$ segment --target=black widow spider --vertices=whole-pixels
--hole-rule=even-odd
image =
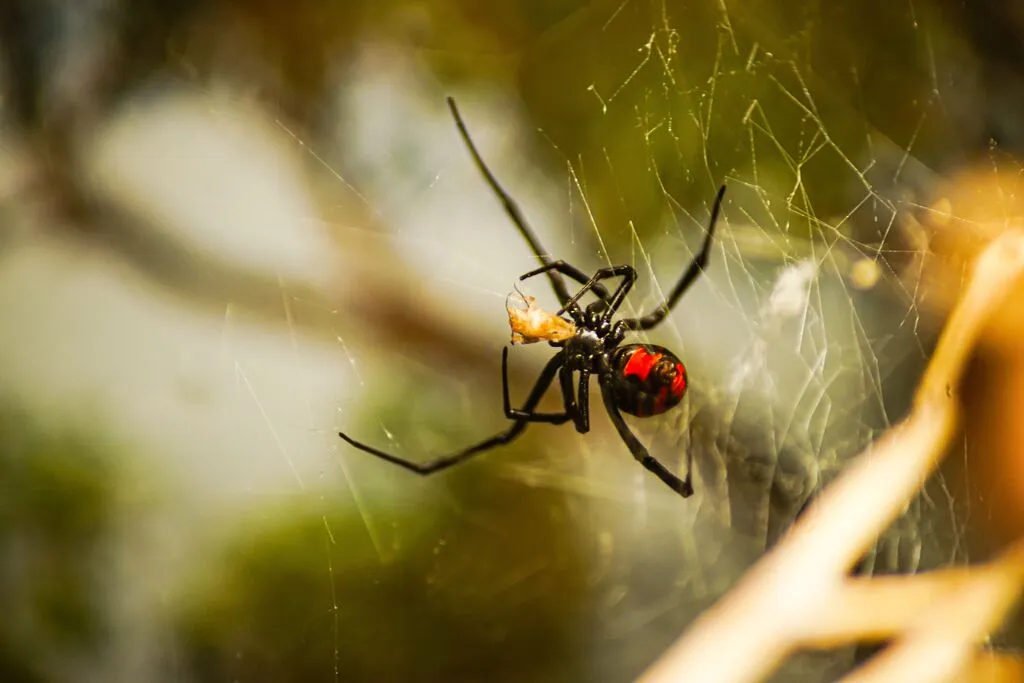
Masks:
[[[692,495],[692,453],[688,453],[686,476],[682,480],[653,457],[627,426],[621,412],[641,417],[660,414],[679,404],[687,389],[686,367],[669,349],[658,345],[633,343],[620,346],[627,332],[653,329],[664,319],[703,270],[708,261],[713,234],[725,192],[724,184],[717,193],[703,246],[663,302],[646,316],[611,321],[636,281],[637,273],[629,264],[600,268],[589,279],[583,271],[561,260],[553,260],[544,252],[517,204],[500,185],[477,151],[452,97],[446,99],[460,133],[476,165],[543,266],[520,276],[521,281],[545,272],[562,307],[556,315],[569,314],[572,335],[560,340],[548,339],[549,344],[560,349],[546,364],[521,409],[511,408],[508,383],[508,346],[502,350],[503,407],[506,418],[515,422],[508,429],[463,450],[422,463],[411,462],[359,442],[340,432],[339,436],[352,446],[423,476],[449,468],[491,448],[510,443],[519,436],[530,422],[561,425],[571,420],[579,434],[590,430],[589,375],[597,375],[604,405],[618,433],[636,460],[684,498]],[[563,412],[543,413],[534,410],[557,375],[563,399]],[[577,302],[589,290],[598,299],[582,309]],[[562,275],[583,285],[575,294],[570,295]],[[616,277],[623,278],[611,293],[600,281]],[[574,373],[580,374],[575,394]]]

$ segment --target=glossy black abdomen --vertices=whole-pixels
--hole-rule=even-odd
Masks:
[[[684,365],[671,351],[662,346],[647,344],[630,344],[619,347],[613,354],[611,388],[617,406],[625,413],[642,417],[660,414],[674,407],[683,399],[687,386],[687,377]]]

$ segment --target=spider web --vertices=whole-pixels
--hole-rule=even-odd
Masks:
[[[943,154],[954,116],[945,102],[943,63],[956,55],[936,56],[930,25],[913,7],[896,10],[885,36],[855,34],[830,60],[818,57],[846,17],[825,7],[801,17],[774,17],[707,4],[682,10],[625,3],[601,13],[593,8],[558,37],[574,46],[573,60],[558,60],[556,47],[526,51],[522,77],[534,101],[538,130],[509,129],[507,95],[471,93],[463,115],[498,176],[531,216],[550,252],[590,271],[604,264],[632,263],[642,277],[623,314],[638,315],[654,306],[698,248],[716,185],[728,182],[727,208],[708,272],[650,339],[678,350],[689,365],[692,389],[681,411],[634,427],[656,455],[682,468],[686,449],[694,450],[699,493],[682,504],[635,464],[594,407],[595,432],[585,439],[536,427],[530,444],[487,456],[490,475],[563,493],[570,516],[588,519],[582,539],[603,538],[601,570],[587,576],[594,584],[593,637],[603,654],[593,661],[602,681],[636,670],[775,541],[810,495],[902,413],[933,340],[914,304],[914,278],[905,276],[907,244],[896,213],[935,183],[934,168],[953,162]],[[459,291],[450,298],[501,339],[499,305],[516,276],[535,262],[471,167],[464,150],[451,143],[442,169],[402,217],[394,219],[397,250],[428,286]],[[865,571],[913,571],[965,560],[961,537],[964,514],[939,477],[864,562]],[[893,44],[894,35],[925,48],[899,51],[918,96],[914,104],[876,118],[861,71],[878,67],[864,56]],[[780,676],[832,678],[854,655],[796,659]],[[465,382],[416,431],[444,429],[480,389]],[[440,450],[414,448],[381,425],[382,442],[409,455]],[[478,422],[444,443],[456,448],[482,433]],[[554,84],[577,94],[549,104],[541,93]],[[548,162],[547,172],[530,171],[524,148]],[[556,308],[546,286],[532,282],[527,291]],[[393,189],[381,185],[369,193],[392,207]],[[436,228],[424,228],[424,212],[439,204]],[[513,362],[540,364],[531,350],[516,351]]]
[[[99,667],[121,679],[160,681],[167,650],[190,681],[230,674],[240,680],[626,680],[634,677],[785,532],[802,505],[905,411],[937,330],[917,307],[915,243],[901,215],[927,206],[941,174],[967,157],[980,135],[963,91],[968,52],[935,5],[873,3],[870,11],[810,3],[787,11],[770,3],[624,1],[567,7],[542,17],[509,6],[486,18],[397,8],[357,40],[339,68],[325,134],[315,138],[208,91],[198,105],[172,100],[133,112],[147,124],[115,135],[94,163],[122,203],[183,233],[191,245],[270,281],[264,310],[234,289],[197,312],[157,293],[100,254],[65,269],[66,249],[26,250],[3,266],[2,303],[19,334],[6,338],[3,382],[38,412],[81,415],[79,403],[141,452],[173,502],[153,513],[168,540],[158,548],[134,527],[124,533],[118,576],[134,577],[131,608],[111,600],[119,647]],[[639,315],[657,304],[700,247],[715,191],[723,181],[729,188],[709,267],[663,324],[641,338],[673,348],[687,365],[691,387],[680,409],[630,424],[654,455],[680,474],[693,453],[697,493],[683,501],[635,463],[594,400],[590,434],[536,424],[517,442],[438,477],[421,479],[344,446],[337,430],[414,460],[457,449],[500,430],[500,350],[510,336],[503,305],[516,280],[537,263],[474,168],[443,103],[454,94],[483,157],[524,210],[549,253],[589,271],[608,264],[632,263],[641,278],[620,314]],[[939,475],[863,562],[864,572],[909,572],[966,561],[968,507]],[[832,680],[858,655],[848,651],[795,658],[778,680]],[[513,401],[522,401],[551,350],[540,346],[512,350]],[[474,78],[450,79],[454,52],[416,44],[424,27],[470,46]],[[521,286],[550,311],[557,305],[540,277]],[[187,264],[199,284],[214,287],[213,267],[201,259]],[[170,617],[159,606],[166,593],[184,596]],[[39,345],[38,337],[73,339],[75,349]],[[180,556],[214,557],[210,572]],[[201,149],[187,163],[168,150]],[[40,291],[58,303],[46,306],[25,291]],[[541,408],[559,409],[556,386]]]

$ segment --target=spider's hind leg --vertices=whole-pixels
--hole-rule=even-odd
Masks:
[[[526,416],[517,418],[509,428],[460,451],[421,463],[410,461],[382,450],[357,441],[343,432],[339,432],[339,436],[351,446],[412,472],[424,476],[442,471],[498,446],[509,444],[521,434],[531,421],[554,421],[530,419],[539,415],[533,411],[551,384],[564,361],[564,356],[560,353],[552,357],[545,366],[520,410]],[[559,417],[562,423],[569,420],[571,416]],[[506,382],[506,408],[512,410],[508,407]]]
[[[566,409],[560,413],[544,413],[536,412],[527,406],[519,409],[512,409],[511,404],[508,377],[508,346],[503,348],[502,361],[502,374],[503,406],[506,419],[560,425],[574,418],[575,403],[570,403],[571,396],[567,396],[563,402]],[[561,353],[548,362],[553,364],[558,359],[557,365],[560,378],[565,372],[563,361],[564,357]],[[561,388],[564,395],[564,381]]]
[[[703,244],[700,250],[680,277],[664,301],[648,314],[638,318],[625,319],[624,321],[629,329],[638,330],[648,330],[657,326],[672,310],[689,288],[703,272],[708,263],[715,230],[726,190],[726,186],[722,185],[717,194],[712,208],[707,231]]]
[[[659,461],[651,455],[646,448],[632,432],[629,428],[615,403],[613,393],[606,383],[601,381],[601,391],[605,406],[614,426],[636,460],[648,470],[654,474],[664,483],[684,498],[690,497],[694,491],[692,483],[692,467],[688,466],[686,476],[681,479],[671,472]]]

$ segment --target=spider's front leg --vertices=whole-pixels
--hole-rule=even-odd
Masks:
[[[482,157],[473,141],[453,99],[448,96],[447,101],[459,132],[473,159],[475,164],[492,190],[499,199],[506,213],[515,225],[535,256],[545,267],[536,272],[546,272],[553,290],[560,304],[564,304],[570,296],[565,282],[559,274],[567,276],[582,283],[586,280],[586,275],[579,270],[561,261],[553,262],[530,226],[517,203],[498,181]],[[608,296],[605,292],[600,296]]]
[[[635,269],[627,264],[601,268],[588,280],[584,283],[582,288],[574,294],[556,315],[559,315],[571,306],[575,305],[582,296],[588,291],[598,292],[598,288],[605,289],[599,281],[615,277],[620,277],[624,278],[611,296],[600,296],[608,305],[605,317],[607,321],[617,310],[621,306],[622,302],[633,286],[637,277]]]
[[[617,431],[635,459],[648,470],[654,474],[674,491],[686,499],[694,493],[692,482],[692,453],[688,452],[687,474],[681,479],[671,472],[659,461],[649,454],[648,450],[631,431],[625,421],[615,401],[613,392],[607,380],[602,378],[601,383],[601,390],[605,406],[611,420]]]
[[[554,271],[566,276],[585,286],[584,290],[592,288],[595,294],[602,300],[609,301],[609,292],[604,286],[589,279],[582,270],[563,260],[559,259],[528,272],[520,276],[519,280],[523,281],[543,273]],[[558,314],[564,311],[579,298],[579,294],[571,299],[567,296],[559,301],[562,307]]]

